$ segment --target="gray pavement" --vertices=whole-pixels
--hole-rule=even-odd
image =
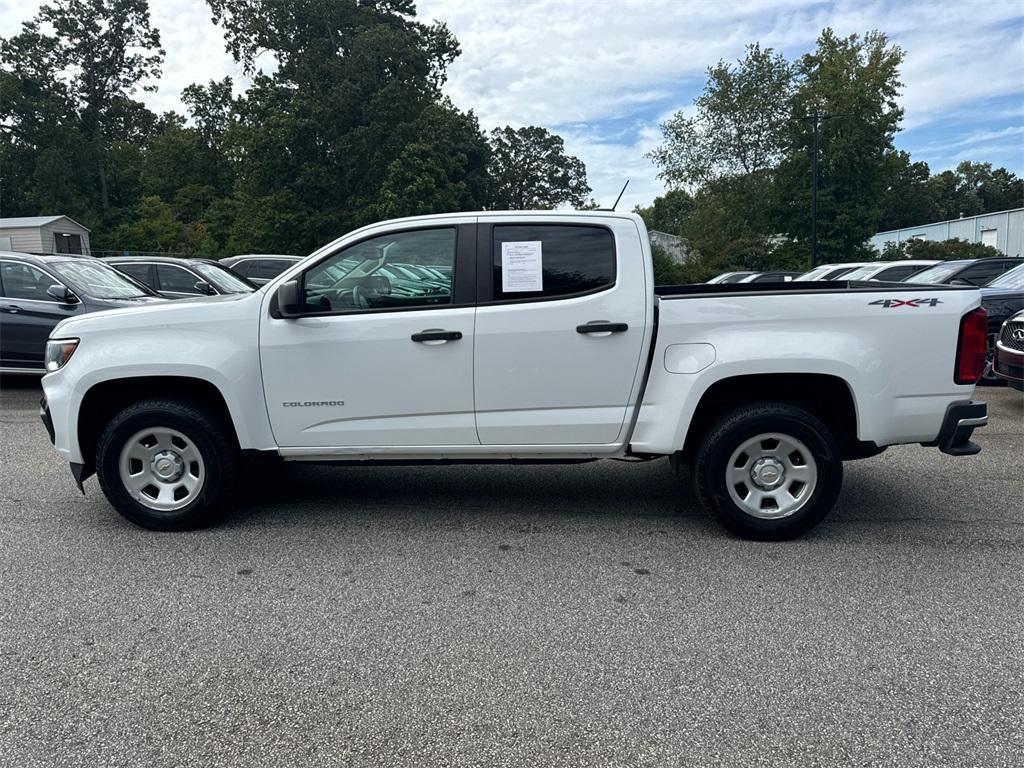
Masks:
[[[976,434],[985,451],[978,457],[954,459],[929,448],[902,447],[846,467],[845,489],[830,519],[801,540],[776,544],[743,542],[724,533],[679,485],[665,462],[542,467],[334,468],[291,465],[252,476],[248,505],[216,530],[160,535],[133,527],[112,512],[92,479],[81,497],[37,422],[37,385],[9,380],[0,389],[0,766],[691,766],[696,765],[1021,766],[1024,747],[1024,424],[1021,395],[1008,389],[979,390],[991,407],[991,425]]]

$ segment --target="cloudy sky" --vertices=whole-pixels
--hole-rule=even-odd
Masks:
[[[938,172],[964,159],[992,162],[1024,175],[1024,3],[999,0],[948,2],[929,0],[830,2],[822,0],[706,0],[418,0],[420,18],[444,20],[461,42],[463,53],[451,69],[447,89],[458,107],[475,110],[485,130],[498,125],[543,125],[565,137],[569,151],[584,159],[596,200],[609,205],[626,179],[632,179],[623,205],[646,204],[664,189],[644,154],[659,143],[659,124],[676,111],[687,108],[703,87],[705,68],[719,60],[740,58],[747,43],[758,41],[793,58],[811,49],[820,30],[829,25],[842,35],[880,28],[907,52],[903,71],[905,122],[896,144]],[[167,56],[158,93],[140,95],[154,110],[179,109],[181,90],[189,84],[241,73],[228,55],[203,0],[150,0],[154,24],[160,29]],[[0,0],[0,36],[12,35],[40,4],[34,0]]]

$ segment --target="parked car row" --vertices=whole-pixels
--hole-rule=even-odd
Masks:
[[[871,280],[881,282],[900,282],[970,286],[985,286],[1002,274],[1024,263],[1024,259],[1017,257],[1001,257],[950,261],[924,260],[904,260],[888,262],[859,262],[824,264],[804,273],[737,271],[723,273],[706,281],[711,284],[794,281]]]
[[[61,320],[94,311],[138,306],[165,300],[146,285],[124,275],[100,260],[69,255],[39,256],[10,252],[0,252],[0,373],[11,374],[23,373],[44,374],[44,352],[50,332]]]
[[[232,269],[229,263],[197,258],[119,256],[103,259],[74,254],[36,255],[17,252],[0,252],[0,374],[42,374],[46,372],[45,348],[50,332],[61,320],[89,312],[178,299],[250,293],[301,259],[293,256],[238,256],[229,262],[244,262],[244,271],[255,265],[254,279],[250,280]]]

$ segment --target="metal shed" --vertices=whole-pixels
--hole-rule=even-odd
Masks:
[[[90,230],[68,217],[63,215],[9,218],[0,218],[0,251],[16,251],[39,254],[69,253],[90,255],[91,251],[89,240]]]
[[[887,242],[901,243],[913,239],[936,241],[958,239],[973,243],[981,243],[992,246],[1009,256],[1024,256],[1024,207],[922,225],[878,233],[870,238],[869,243],[876,250],[881,251]]]

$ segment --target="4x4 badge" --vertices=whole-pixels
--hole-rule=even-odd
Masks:
[[[881,299],[870,302],[869,305],[879,305],[888,308],[894,308],[906,306],[915,308],[923,306],[929,306],[934,307],[944,302],[937,298],[931,298],[923,299],[919,298],[910,300],[888,299]]]

